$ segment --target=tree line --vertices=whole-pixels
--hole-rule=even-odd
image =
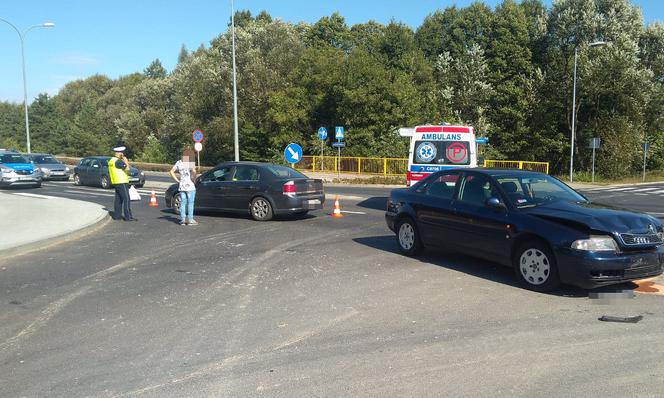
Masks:
[[[538,0],[504,1],[493,9],[479,1],[463,8],[450,7],[430,13],[416,29],[394,20],[385,25],[373,21],[349,26],[338,12],[312,23],[287,23],[262,12],[255,16],[246,10],[235,13],[240,151],[242,160],[276,161],[281,158],[285,145],[298,141],[309,154],[320,154],[321,147],[315,133],[320,126],[344,125],[347,132],[345,155],[406,157],[408,143],[394,131],[399,127],[444,122],[469,124],[491,141],[483,149],[486,158],[549,161],[555,173],[568,171],[572,117],[572,87],[575,49],[578,53],[576,169],[587,170],[590,166],[589,138],[600,137],[603,145],[598,152],[597,171],[608,177],[626,176],[639,169],[643,158],[641,142],[651,143],[650,169],[664,166],[664,27],[659,23],[645,24],[638,8],[626,0],[555,0],[549,8]],[[29,106],[32,150],[77,156],[106,153],[116,143],[125,143],[134,159],[153,162],[173,162],[184,147],[191,146],[191,132],[198,127],[206,134],[201,160],[208,165],[233,158],[233,120],[231,27],[192,52],[182,46],[176,67],[168,72],[157,58],[142,71],[115,79],[100,75],[68,83],[53,97],[41,93]],[[22,105],[0,101],[0,147],[24,149],[25,138]],[[596,40],[609,42],[603,47],[589,47]],[[324,150],[332,153],[330,137]]]

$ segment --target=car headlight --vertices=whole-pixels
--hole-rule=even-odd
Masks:
[[[14,170],[11,168],[4,167],[0,167],[0,173],[5,174],[10,174],[14,173]]]
[[[145,174],[142,170],[140,173],[141,176],[144,176]]]
[[[65,167],[65,172],[69,172],[70,170],[70,168],[69,167]]]
[[[615,241],[612,237],[608,236],[595,236],[591,235],[588,239],[584,239],[573,242],[571,246],[573,249],[587,251],[618,251],[618,247]]]

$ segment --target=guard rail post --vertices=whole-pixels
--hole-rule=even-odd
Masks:
[[[358,162],[358,175],[362,174],[361,173],[361,158],[359,157],[357,158]]]
[[[383,158],[383,164],[384,168],[383,175],[386,176],[387,176],[387,158]]]

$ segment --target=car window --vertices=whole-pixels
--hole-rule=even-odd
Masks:
[[[220,182],[227,181],[231,181],[234,169],[234,167],[230,166],[218,168],[208,172],[201,176],[201,182],[210,182],[215,181]]]
[[[445,199],[452,199],[456,185],[459,179],[459,173],[453,174],[444,174],[439,176],[428,182],[427,186],[425,190],[426,195],[432,196]]]
[[[463,202],[480,206],[484,206],[487,199],[493,196],[496,196],[496,192],[493,189],[489,177],[482,175],[469,174],[465,176],[464,180],[460,189],[459,200]]]
[[[90,165],[91,159],[85,158],[81,160],[79,166],[84,167],[86,167]]]
[[[241,165],[236,167],[236,171],[232,181],[258,181],[259,177],[258,170],[254,167],[250,166]]]
[[[4,154],[0,156],[0,163],[29,163],[24,157],[18,154]]]
[[[307,178],[306,176],[296,170],[292,168],[283,166],[275,165],[266,165],[265,168],[271,173],[277,177],[282,178]]]
[[[55,164],[59,163],[53,156],[49,155],[36,155],[32,157],[34,163],[41,164]]]
[[[517,207],[522,207],[535,206],[543,203],[562,200],[563,201],[583,202],[587,201],[573,190],[554,178],[544,175],[525,175],[523,176],[500,176],[496,178],[501,187],[506,194],[508,199]]]
[[[95,160],[97,159],[93,160],[92,159],[91,166],[94,167],[99,167],[100,165],[100,164],[99,160]]]

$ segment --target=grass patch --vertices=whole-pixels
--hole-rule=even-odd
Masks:
[[[358,178],[335,178],[331,181],[332,183],[353,184],[361,184],[384,185],[403,185],[405,188],[406,182],[406,176],[370,176],[372,177]]]

